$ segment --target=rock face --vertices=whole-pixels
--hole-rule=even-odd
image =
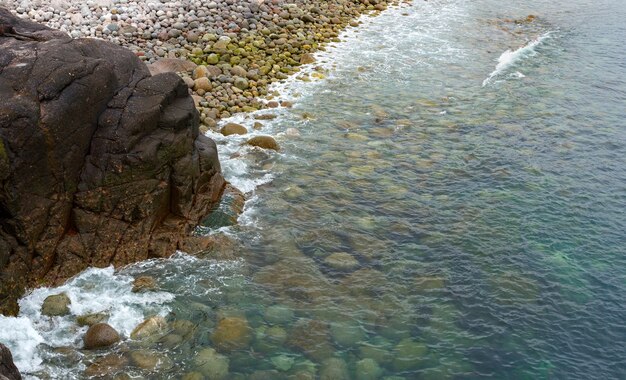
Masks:
[[[72,40],[65,34],[12,16],[8,10],[0,9],[0,314],[16,314],[16,300],[27,286],[58,283],[90,266],[122,265],[149,258],[163,257],[174,253],[191,230],[219,199],[224,183],[214,142],[198,133],[199,117],[184,82],[172,72],[151,76],[147,68],[133,53],[113,44],[93,39]]]
[[[21,380],[22,378],[20,374],[13,361],[11,353],[7,347],[0,343],[0,380],[8,379],[9,380]]]

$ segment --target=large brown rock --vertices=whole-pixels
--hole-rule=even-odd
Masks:
[[[16,314],[17,300],[27,286],[58,283],[90,266],[123,265],[144,259],[168,256],[183,244],[187,235],[218,200],[224,185],[214,142],[199,133],[199,117],[184,82],[175,74],[167,73],[151,76],[147,68],[132,52],[113,44],[93,39],[70,39],[66,34],[14,17],[7,9],[0,8],[0,127],[0,314]]]
[[[8,379],[9,380],[21,380],[22,378],[18,370],[13,361],[12,355],[10,351],[7,347],[0,343],[0,380]]]
[[[111,345],[120,341],[120,336],[118,332],[109,325],[105,323],[98,323],[91,326],[86,333],[83,338],[84,344],[84,349],[95,349],[100,348],[107,347]]]

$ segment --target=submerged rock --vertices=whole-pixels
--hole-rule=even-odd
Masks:
[[[320,380],[349,380],[350,378],[346,362],[342,359],[338,358],[328,358],[322,362],[320,373]]]
[[[294,312],[289,307],[281,305],[273,305],[266,308],[264,314],[264,318],[268,323],[273,324],[286,324],[290,322],[294,317]]]
[[[219,351],[231,351],[248,347],[252,339],[252,331],[246,319],[242,317],[225,317],[219,321],[211,337],[213,343]]]
[[[287,345],[300,351],[313,360],[320,361],[331,356],[334,352],[330,339],[330,332],[327,324],[323,322],[315,320],[301,320],[293,328],[287,341]]]
[[[48,296],[44,301],[42,305],[41,314],[48,316],[63,316],[69,314],[69,306],[71,302],[68,296],[64,293],[61,294]]]
[[[114,328],[109,325],[105,323],[98,323],[91,326],[88,330],[83,338],[84,346],[85,349],[94,349],[107,347],[116,343],[120,340],[120,335]]]
[[[226,356],[219,354],[212,348],[206,348],[198,352],[194,358],[194,364],[199,371],[210,380],[221,380],[227,377],[229,370],[229,360]]]
[[[10,26],[28,38],[0,37],[0,147],[0,206],[2,222],[0,229],[0,313],[16,314],[17,300],[27,286],[44,285],[61,282],[90,266],[120,266],[145,259],[170,256],[181,245],[198,222],[220,197],[224,184],[214,142],[199,133],[199,116],[186,84],[173,72],[152,76],[144,63],[132,52],[114,44],[97,39],[72,39],[64,33],[16,17],[9,11],[0,7],[0,24]]]
[[[153,316],[148,318],[134,328],[130,335],[131,339],[139,340],[147,338],[160,333],[164,332],[167,327],[167,322],[163,317],[159,316]]]
[[[142,349],[130,352],[129,356],[133,365],[145,370],[150,371],[161,370],[165,370],[171,368],[173,364],[171,359],[170,359],[165,355],[161,353],[150,350]]]
[[[375,360],[368,358],[360,360],[356,364],[356,380],[375,380],[380,378],[383,372],[382,368],[378,364]]]
[[[99,358],[91,364],[86,368],[83,374],[88,377],[99,378],[109,376],[119,371],[128,365],[128,360],[126,357],[116,354],[109,354]]]
[[[394,356],[393,367],[395,370],[400,372],[419,368],[425,361],[425,356],[428,352],[428,348],[425,344],[406,338],[399,342],[394,351]]]
[[[359,267],[359,262],[351,255],[345,252],[337,252],[327,256],[324,260],[325,264],[333,269],[340,271],[350,271],[354,270]]]

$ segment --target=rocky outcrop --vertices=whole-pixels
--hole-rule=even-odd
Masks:
[[[10,351],[7,347],[0,343],[0,380],[21,380],[22,378],[20,374],[13,361],[12,355]]]
[[[168,256],[184,244],[185,237],[218,201],[224,185],[214,142],[199,133],[197,112],[184,82],[172,72],[152,76],[145,65],[130,51],[110,43],[93,39],[72,40],[66,34],[14,17],[7,9],[0,9],[0,313],[15,314],[17,309],[16,299],[27,286],[58,283],[90,266],[123,265],[144,259]]]

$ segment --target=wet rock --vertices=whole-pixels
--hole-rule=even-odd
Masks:
[[[225,317],[219,321],[211,337],[212,342],[218,350],[227,352],[239,349],[243,349],[249,346],[252,339],[252,331],[246,319],[242,317]]]
[[[361,360],[356,363],[356,380],[375,380],[380,378],[383,372],[382,368],[381,368],[377,362],[370,358],[366,358]]]
[[[140,292],[144,292],[153,291],[157,290],[157,284],[155,279],[151,276],[140,276],[135,279],[133,283],[132,292],[136,293]]]
[[[159,316],[153,316],[148,318],[134,328],[130,335],[131,339],[137,340],[141,340],[159,334],[163,333],[167,327],[167,322],[163,317]]]
[[[264,318],[268,323],[273,324],[286,324],[292,321],[294,317],[294,312],[289,308],[285,306],[281,305],[273,305],[266,308],[264,314]]]
[[[210,380],[220,380],[224,379],[228,376],[229,368],[229,360],[226,356],[219,354],[212,348],[207,348],[199,351],[194,358],[194,364],[199,371]]]
[[[13,361],[12,355],[9,349],[0,342],[0,380],[5,380],[3,379],[12,380],[20,380],[22,379],[21,375],[18,370]]]
[[[276,150],[276,151],[280,150],[280,147],[274,138],[270,136],[255,136],[247,141],[246,144],[249,145],[254,146],[265,149]]]
[[[336,270],[341,271],[351,271],[357,269],[360,263],[351,255],[345,252],[337,252],[328,256],[324,259],[324,263],[328,266]]]
[[[120,336],[118,332],[109,325],[105,323],[98,323],[91,326],[83,337],[84,349],[95,349],[107,347],[116,343],[120,340]]]
[[[109,317],[106,313],[91,313],[93,314],[88,314],[82,315],[77,317],[76,320],[79,326],[90,326],[107,321]]]
[[[71,302],[68,296],[64,293],[61,294],[48,296],[43,302],[41,311],[42,315],[51,316],[63,316],[69,314],[69,306]]]
[[[243,135],[248,133],[247,129],[243,126],[239,124],[233,123],[227,123],[227,124],[223,126],[220,130],[220,134],[221,133],[225,136],[234,135],[232,134]]]
[[[320,373],[320,380],[349,380],[350,378],[346,362],[342,359],[338,358],[328,358],[322,362]]]

